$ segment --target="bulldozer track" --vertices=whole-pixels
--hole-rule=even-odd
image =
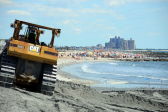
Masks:
[[[57,65],[53,65],[45,64],[44,67],[43,76],[41,88],[41,92],[44,94],[48,95],[52,95],[54,92],[56,80],[57,69]]]
[[[7,55],[7,50],[4,50],[1,55],[0,66],[0,86],[2,86],[8,88],[13,87],[13,83],[15,76],[16,63],[16,59],[17,58],[13,57]]]
[[[14,86],[15,74],[17,59],[14,57],[7,55],[7,50],[4,50],[1,55],[0,64],[0,86],[7,87],[5,88],[10,88]],[[57,69],[57,65],[54,65],[44,64],[44,67],[42,75],[43,76],[41,84],[41,93],[45,94],[46,95],[51,95],[49,96],[53,95],[55,87],[56,79]]]

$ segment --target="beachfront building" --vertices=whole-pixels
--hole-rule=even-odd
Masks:
[[[126,40],[122,38],[115,36],[115,38],[110,38],[110,41],[106,43],[105,44],[105,49],[113,49],[128,50],[134,50],[135,48],[135,41],[131,39],[133,38],[129,39],[131,40]]]

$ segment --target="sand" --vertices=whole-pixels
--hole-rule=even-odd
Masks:
[[[87,86],[98,82],[87,80],[81,79],[77,77],[72,77],[70,74],[64,73],[60,70],[61,67],[70,64],[83,62],[87,60],[83,60],[63,59],[58,62],[59,67],[58,71],[57,80],[55,87],[54,96],[47,96],[39,93],[27,91],[16,87],[11,89],[0,87],[0,112],[168,112],[168,90],[150,89],[146,88],[146,89],[137,90],[133,89],[127,90],[104,90],[102,89],[98,90]]]
[[[89,87],[78,84],[71,83],[69,82],[57,81],[54,95],[52,96],[48,96],[38,93],[32,92],[17,88],[9,89],[1,87],[0,88],[0,111],[3,112],[156,112],[160,111],[163,112],[167,112],[168,108],[168,90],[146,90],[112,91],[105,91],[99,92]]]

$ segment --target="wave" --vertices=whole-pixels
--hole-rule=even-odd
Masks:
[[[89,69],[88,65],[85,64],[84,66],[83,64],[81,68],[83,72],[87,73],[98,74],[103,74],[101,72],[97,72],[93,70]]]
[[[134,67],[137,65],[133,64],[131,65]]]
[[[133,77],[146,78],[157,80],[168,80],[168,78],[164,78],[151,76],[141,75],[134,75],[120,74],[112,74],[114,75],[125,76],[129,77]]]
[[[119,76],[130,77],[136,77],[143,78],[147,78],[155,80],[160,80],[164,81],[168,80],[168,78],[156,77],[152,76],[140,75],[135,75],[121,74],[117,74],[104,72],[100,72],[90,69],[88,65],[86,64],[85,64],[81,66],[82,71],[86,73],[97,74],[102,74],[106,75],[104,74],[113,75]]]
[[[114,80],[108,80],[107,83],[112,84],[128,84],[128,82],[126,81]]]
[[[118,63],[110,62],[112,63],[108,63],[111,65],[118,65]]]

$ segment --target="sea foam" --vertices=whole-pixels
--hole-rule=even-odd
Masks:
[[[106,75],[113,75],[117,76],[130,77],[132,77],[145,78],[157,80],[161,80],[165,81],[168,80],[168,78],[158,77],[151,76],[147,75],[137,75],[139,74],[134,75],[124,74],[112,73],[108,72],[110,73],[106,72],[99,72],[90,68],[89,65],[90,64],[83,64],[81,67],[82,72],[87,73],[93,74],[97,74],[101,75],[99,74]]]

